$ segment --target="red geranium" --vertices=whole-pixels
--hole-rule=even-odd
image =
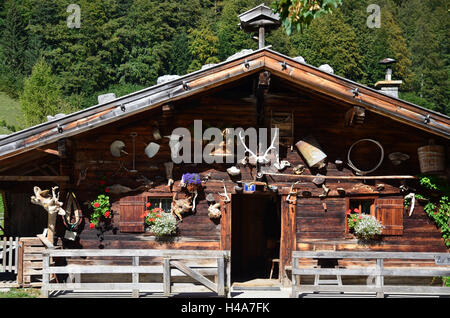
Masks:
[[[105,185],[107,183],[103,180],[101,180],[98,182],[102,185]]]
[[[147,208],[151,206],[151,203],[149,202],[147,202],[146,205]]]
[[[110,189],[106,188],[104,189],[105,193],[108,193],[110,191],[108,190]]]
[[[354,211],[356,213],[360,213],[360,210],[357,208],[355,208]]]
[[[106,211],[108,212],[105,212],[104,216],[105,214],[105,217],[109,217],[110,215],[110,211]]]
[[[156,217],[159,218],[162,216],[159,214],[157,214]]]
[[[91,229],[95,228],[95,224],[94,223],[90,223],[89,226],[90,230]]]
[[[95,202],[94,205],[95,208],[99,208],[100,206],[101,205],[97,202]]]

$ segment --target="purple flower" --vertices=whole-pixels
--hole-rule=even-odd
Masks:
[[[188,184],[195,184],[197,185],[201,183],[201,179],[199,174],[195,173],[185,173],[187,174],[183,174],[182,179],[183,183]]]

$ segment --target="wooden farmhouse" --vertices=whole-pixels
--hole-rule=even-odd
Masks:
[[[223,62],[183,76],[168,77],[156,85],[119,98],[113,97],[94,106],[71,114],[57,116],[44,123],[0,138],[0,190],[6,208],[4,230],[6,236],[35,237],[48,228],[49,243],[68,249],[126,249],[226,250],[231,252],[231,280],[236,282],[269,277],[272,264],[286,280],[293,251],[331,250],[336,251],[437,252],[449,252],[440,231],[425,213],[423,204],[416,202],[413,212],[404,207],[404,197],[418,187],[417,175],[426,172],[447,177],[450,130],[450,117],[399,99],[394,95],[397,82],[388,77],[372,89],[336,75],[325,67],[317,68],[298,58],[293,58],[264,47],[255,51],[247,50]],[[204,149],[210,141],[194,133],[200,120],[202,132],[213,126],[225,132],[231,128],[278,128],[279,139],[276,166],[252,161],[252,153],[246,152],[247,160],[238,161],[228,153],[227,142],[222,143],[223,151],[215,150],[211,154],[224,162],[194,162],[195,151]],[[144,224],[147,210],[158,207],[168,213],[187,198],[189,208],[177,214],[177,232],[169,238],[160,239]],[[368,244],[355,237],[348,228],[348,210],[373,215],[384,227],[378,239]],[[190,163],[174,163],[171,150],[176,143],[174,130],[180,127],[191,131],[192,149],[182,149],[192,158]],[[49,215],[44,208],[31,200],[32,196],[50,200],[54,191],[66,212],[65,216],[54,214],[55,227],[49,226]],[[94,209],[92,204],[101,194],[108,195],[110,203],[109,215],[95,227],[90,226]],[[181,183],[184,174],[198,174],[202,182],[194,197]],[[239,136],[233,136],[235,148],[241,142]],[[271,144],[270,133],[264,143]]]

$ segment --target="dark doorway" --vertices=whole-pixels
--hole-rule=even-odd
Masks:
[[[236,194],[232,196],[232,229],[231,234],[232,238],[231,255],[231,279],[235,282],[241,282],[259,278],[269,278],[273,259],[278,259],[280,254],[280,237],[281,233],[280,202],[280,196],[272,194]],[[273,277],[278,277],[278,266],[274,266]]]

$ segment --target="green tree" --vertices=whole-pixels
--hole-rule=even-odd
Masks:
[[[188,72],[194,71],[200,68],[204,64],[216,63],[220,62],[217,56],[218,52],[218,48],[217,48],[219,40],[209,26],[205,19],[200,26],[196,29],[192,28],[188,30],[189,50],[193,57],[193,61],[191,63],[189,67]]]
[[[293,48],[290,53],[291,57],[299,55],[303,56],[308,64],[318,66],[322,64],[328,64],[333,68],[335,73],[355,81],[360,79],[365,75],[361,67],[362,57],[359,53],[358,41],[356,35],[351,26],[345,23],[342,12],[338,10],[312,22],[309,27],[303,34],[299,33],[293,34],[291,38]]]
[[[280,14],[280,19],[288,35],[289,35],[295,30],[302,32],[307,27],[311,24],[313,20],[327,13],[331,13],[335,9],[342,4],[342,0],[276,0],[272,5],[273,10]]]
[[[25,118],[26,124],[30,126],[39,124],[47,120],[46,116],[55,114],[69,110],[68,105],[63,101],[60,80],[53,74],[49,65],[42,59],[33,67],[31,76],[24,81],[24,89],[20,99],[21,104],[21,108]]]

